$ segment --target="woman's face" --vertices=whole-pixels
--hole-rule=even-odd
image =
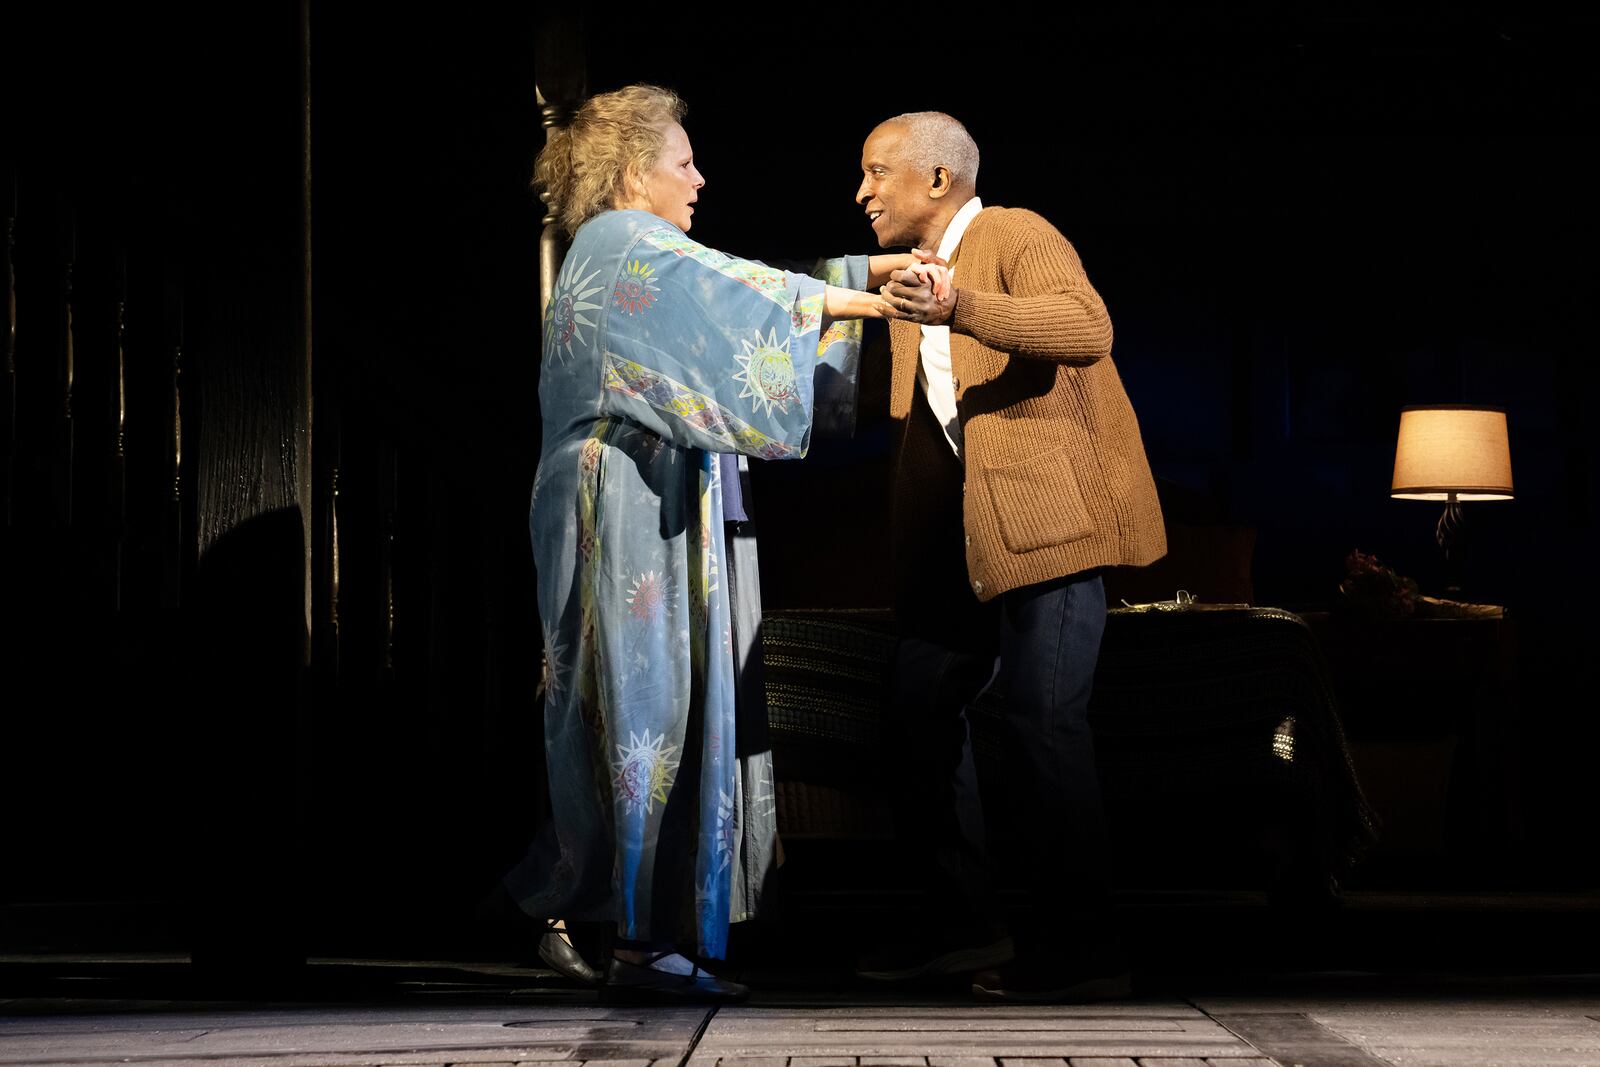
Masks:
[[[676,225],[683,231],[689,231],[698,191],[704,184],[704,178],[694,165],[692,148],[682,126],[674,122],[667,129],[663,149],[654,167],[643,175],[634,201],[626,206],[646,210]]]

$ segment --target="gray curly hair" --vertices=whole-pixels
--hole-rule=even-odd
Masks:
[[[536,159],[532,185],[547,192],[562,227],[570,237],[585,221],[614,206],[618,198],[626,193],[629,182],[642,177],[656,164],[664,147],[667,127],[683,119],[687,106],[674,92],[657,86],[640,84],[590,97],[577,110],[568,126],[549,129],[546,144]]]

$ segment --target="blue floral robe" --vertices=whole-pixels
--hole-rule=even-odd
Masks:
[[[611,211],[581,226],[565,259],[546,315],[540,393],[544,432],[530,518],[548,666],[545,724],[553,819],[504,884],[530,915],[614,921],[622,938],[694,944],[702,955],[723,957],[729,924],[752,915],[775,858],[775,803],[770,752],[741,748],[736,725],[735,631],[729,602],[719,452],[769,459],[801,458],[807,452],[818,389],[849,392],[861,335],[859,322],[823,323],[824,281],[718,253],[646,211]],[[827,281],[856,288],[866,285],[865,256],[825,263]]]

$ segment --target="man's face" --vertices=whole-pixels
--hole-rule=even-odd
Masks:
[[[890,122],[876,128],[864,143],[862,161],[863,180],[856,195],[856,202],[865,208],[880,247],[918,246],[929,239],[928,228],[937,213],[939,201],[929,196],[933,174],[920,174],[905,157],[903,150],[905,135],[900,125]]]
[[[643,175],[641,180],[644,208],[687,232],[691,226],[693,210],[692,206],[698,199],[698,191],[704,184],[704,178],[694,166],[692,147],[682,126],[674,122],[666,131],[665,145],[654,167]]]

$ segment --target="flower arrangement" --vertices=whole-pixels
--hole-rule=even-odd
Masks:
[[[1416,612],[1420,596],[1418,584],[1412,579],[1401,575],[1381,564],[1377,557],[1353,549],[1345,560],[1345,576],[1339,586],[1344,605],[1352,610],[1371,617],[1394,618],[1409,616]]]

